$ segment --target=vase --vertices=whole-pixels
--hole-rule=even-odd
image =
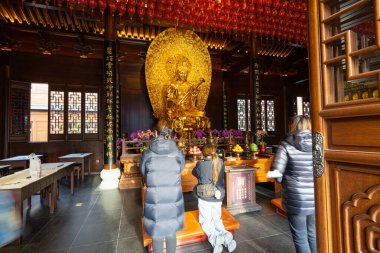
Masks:
[[[259,145],[259,153],[262,154],[266,154],[266,145]]]

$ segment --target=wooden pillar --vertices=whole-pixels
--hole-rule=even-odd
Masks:
[[[104,169],[111,169],[116,168],[116,125],[117,121],[116,104],[116,95],[117,91],[116,76],[116,40],[115,17],[107,12],[105,18],[105,29],[104,52],[104,65],[105,105],[104,130]]]
[[[0,90],[2,97],[0,104],[0,111],[2,112],[0,115],[0,124],[3,131],[0,132],[0,159],[8,157],[9,131],[8,127],[9,113],[9,101],[10,87],[9,83],[10,77],[10,54],[7,52],[2,52],[2,55],[0,59]]]
[[[118,128],[117,125],[119,123],[117,107],[118,101],[117,80],[116,37],[115,17],[108,12],[105,14],[105,28],[104,51],[104,103],[105,107],[104,120],[104,163],[101,175],[102,181],[100,185],[100,189],[113,189],[118,188],[120,173],[119,167],[117,169],[116,158],[117,153],[116,146],[116,141]]]
[[[257,59],[256,40],[255,34],[251,34],[250,38],[249,57],[249,70],[250,92],[250,100],[251,122],[251,130],[253,133],[255,144],[257,141],[257,137],[255,134],[258,129],[261,129],[261,118],[260,107],[261,109],[260,100],[260,94],[259,71],[259,67]]]

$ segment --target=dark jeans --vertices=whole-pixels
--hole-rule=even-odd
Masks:
[[[169,253],[175,253],[176,251],[176,242],[177,244],[176,238],[176,234],[175,234],[165,238],[166,244],[166,252]],[[164,241],[162,238],[161,240],[153,239],[153,253],[163,253],[163,247]]]
[[[317,253],[316,239],[315,220],[315,215],[301,216],[303,215],[288,215],[289,224],[296,250],[297,253]]]

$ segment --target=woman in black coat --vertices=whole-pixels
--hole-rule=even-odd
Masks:
[[[313,170],[312,147],[311,123],[309,118],[302,116],[296,116],[291,119],[289,126],[289,133],[284,141],[281,142],[276,153],[271,169],[266,176],[275,179],[282,184],[282,193],[283,205],[288,215],[289,223],[297,253],[316,253],[315,211],[314,198],[314,185]]]
[[[160,134],[156,139],[151,142],[149,149],[144,152],[142,158],[140,166],[140,170],[143,176],[145,176],[147,189],[145,197],[144,220],[144,224],[146,232],[153,237],[153,253],[159,253],[163,252],[163,241],[166,240],[167,253],[174,253],[176,250],[176,232],[183,229],[184,221],[184,205],[181,181],[181,173],[184,167],[185,163],[184,157],[181,151],[176,145],[175,141],[170,137],[172,131],[168,128],[168,124],[164,121],[160,121],[158,126]]]

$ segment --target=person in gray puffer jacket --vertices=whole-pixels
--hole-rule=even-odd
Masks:
[[[184,223],[184,203],[181,182],[181,173],[184,167],[185,163],[184,157],[181,151],[177,146],[174,140],[170,137],[172,132],[165,120],[158,123],[160,134],[156,139],[152,141],[148,149],[143,154],[140,165],[140,170],[145,179],[147,188],[145,197],[144,218],[144,224],[146,232],[153,237],[153,253],[159,253],[163,252],[163,242],[166,240],[167,253],[174,253],[176,250],[176,232],[183,229]]]
[[[289,133],[285,139],[280,143],[270,170],[266,176],[272,178],[276,178],[277,181],[282,184],[282,193],[283,205],[288,215],[289,225],[292,233],[293,239],[297,253],[316,253],[315,216],[314,191],[312,148],[311,123],[309,118],[302,116],[296,116],[291,119],[289,126]]]

